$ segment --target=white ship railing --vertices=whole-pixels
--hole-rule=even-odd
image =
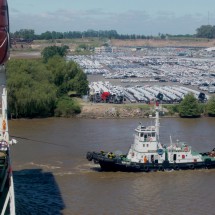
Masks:
[[[9,158],[8,163],[8,168],[5,174],[7,174],[8,175],[4,178],[11,177],[9,178],[10,182],[10,186],[1,212],[1,215],[5,215],[7,208],[7,207],[9,203],[10,215],[14,215],[16,214],[15,209],[15,201],[14,188],[12,171],[11,167],[10,154],[10,145],[8,129],[7,109],[7,91],[5,87],[3,89],[2,98],[2,102],[1,100],[2,106],[0,116],[0,122],[2,126],[2,128],[0,131],[0,140],[5,141],[8,145],[8,154]],[[2,124],[5,123],[5,125]]]

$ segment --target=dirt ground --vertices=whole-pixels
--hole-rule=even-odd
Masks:
[[[201,39],[193,39],[187,40],[189,39],[181,40],[145,40],[141,39],[133,40],[120,40],[112,39],[111,42],[112,46],[122,47],[125,46],[140,46],[159,47],[164,47],[168,46],[173,47],[211,47],[215,46],[215,40]]]
[[[80,99],[79,98],[79,102],[80,104],[82,109],[81,114],[77,115],[77,117],[82,118],[95,118],[93,119],[106,118],[143,118],[147,117],[152,114],[153,110],[153,105],[141,104],[142,103],[129,104],[123,103],[125,104],[120,104],[100,103],[95,103],[84,101]]]
[[[50,46],[56,45],[57,46],[68,45],[71,53],[75,50],[78,45],[82,44],[86,44],[89,46],[100,46],[105,42],[95,38],[85,38],[83,39],[60,40],[56,41],[34,41],[30,44],[25,43],[21,44],[13,44],[11,50],[11,58],[40,58],[41,56],[41,52],[45,47]],[[201,39],[187,39],[181,40],[183,39],[173,40],[145,40],[141,39],[131,40],[121,40],[113,39],[109,42],[112,46],[121,47],[132,47],[136,46],[157,47],[207,47],[211,47],[215,46],[215,40]]]

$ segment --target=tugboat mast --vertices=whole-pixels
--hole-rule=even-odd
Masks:
[[[156,101],[155,110],[156,111],[155,118],[155,129],[157,137],[157,141],[159,142],[159,125],[160,127],[159,118],[159,105],[158,101]]]

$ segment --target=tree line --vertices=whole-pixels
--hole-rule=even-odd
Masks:
[[[114,39],[163,39],[170,38],[168,39],[175,38],[206,38],[210,39],[215,38],[215,26],[209,25],[203,25],[196,29],[196,34],[184,34],[175,35],[160,33],[156,36],[139,34],[120,34],[115,30],[101,30],[95,31],[97,30],[77,31],[58,32],[56,31],[47,31],[43,33],[39,34],[35,34],[35,31],[32,29],[20,29],[20,30],[13,33],[11,33],[11,38],[16,38],[16,40],[32,41],[35,40],[45,40],[66,39],[73,39],[89,37],[105,38]]]
[[[178,113],[180,117],[190,118],[194,118],[199,117],[203,115],[212,116],[210,117],[215,117],[215,95],[212,95],[208,101],[206,102],[208,103],[199,103],[198,101],[192,93],[190,93],[186,95],[180,104],[172,105],[164,105],[164,107],[168,109],[169,113],[169,114],[174,115],[172,114]]]
[[[73,92],[79,96],[87,94],[88,88],[88,84],[87,77],[79,66],[75,62],[71,61],[67,62],[62,56],[66,55],[65,46],[56,50],[56,48],[51,46],[46,48],[42,53],[43,59],[36,60],[22,59],[13,59],[8,62],[6,66],[7,85],[8,93],[8,105],[10,114],[17,118],[24,117],[26,118],[56,116],[66,116],[78,113],[81,111],[80,107],[74,99],[68,97],[68,92]],[[54,50],[56,54],[53,54]]]
[[[197,33],[196,36],[200,38],[206,38],[211,39],[215,38],[215,26],[209,25],[202,25],[201,27],[197,29]]]
[[[39,34],[35,34],[34,30],[32,29],[22,29],[11,34],[11,38],[15,38],[21,41],[45,40],[65,39],[73,39],[89,37],[105,38],[114,39],[150,39],[154,38],[153,36],[149,36],[132,34],[118,34],[116,30],[101,30],[97,31],[93,30],[89,30],[81,32],[82,31],[70,31],[66,32],[46,31],[46,32]]]

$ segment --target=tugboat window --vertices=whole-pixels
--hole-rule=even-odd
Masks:
[[[140,136],[143,137],[143,133],[141,133]]]

